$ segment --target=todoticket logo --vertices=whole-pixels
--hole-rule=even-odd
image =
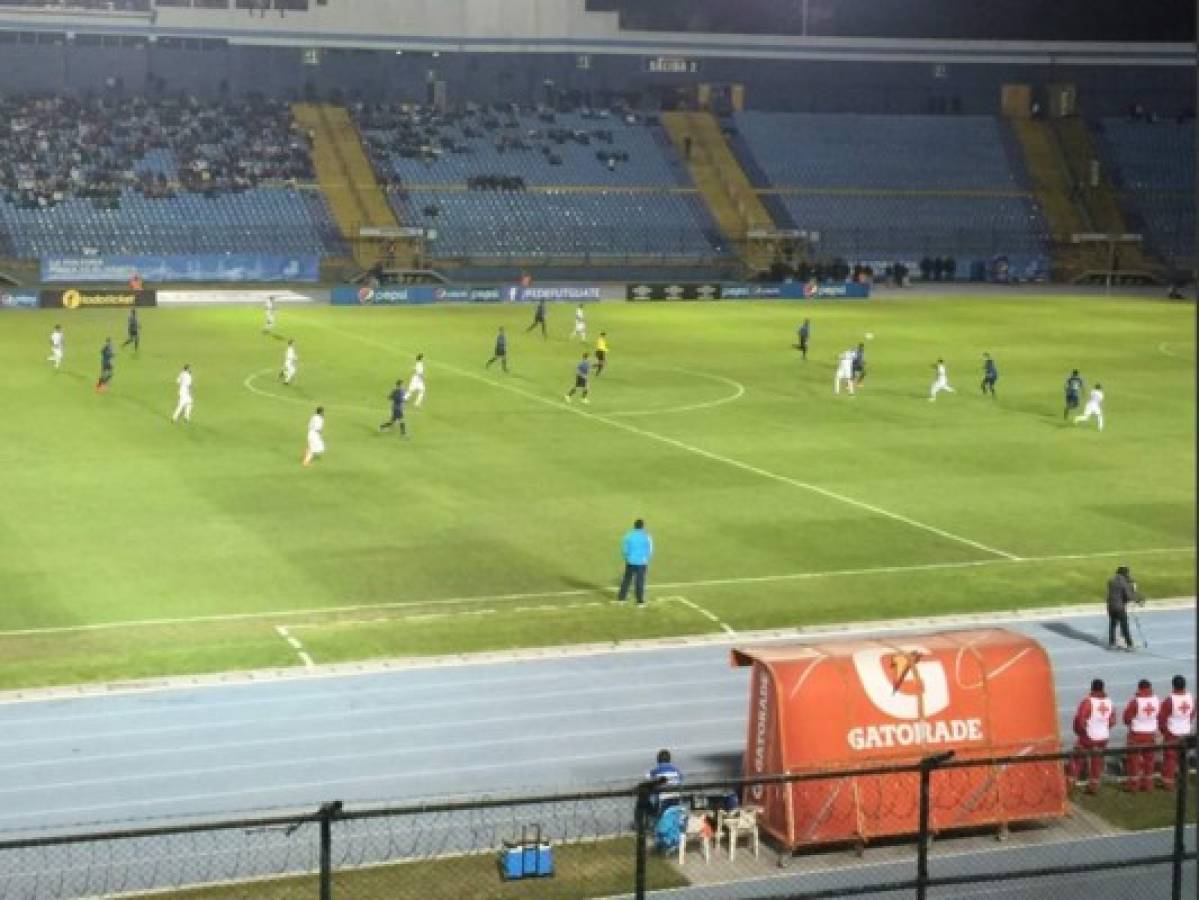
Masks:
[[[889,720],[850,728],[847,737],[848,744],[854,751],[935,744],[963,743],[984,740],[981,718],[972,718],[928,720],[948,710],[951,701],[949,680],[943,663],[931,657],[926,648],[914,646],[901,651],[879,648],[862,649],[853,654],[853,664],[864,692],[874,707]]]

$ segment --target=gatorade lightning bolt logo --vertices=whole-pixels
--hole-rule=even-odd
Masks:
[[[865,694],[874,706],[887,717],[898,721],[851,728],[847,735],[849,746],[855,750],[862,750],[983,740],[982,721],[976,718],[926,721],[948,709],[950,702],[949,681],[943,664],[937,660],[924,658],[930,655],[926,647],[912,646],[902,650],[867,648],[853,653],[853,663]]]

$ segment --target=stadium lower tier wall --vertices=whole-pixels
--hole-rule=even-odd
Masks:
[[[1164,66],[1059,66],[974,62],[854,62],[719,58],[696,60],[695,70],[682,73],[651,72],[645,56],[588,54],[585,67],[576,54],[443,53],[435,59],[429,53],[326,49],[316,65],[306,64],[303,47],[231,46],[221,41],[161,41],[151,44],[136,38],[108,37],[102,45],[69,40],[62,33],[0,32],[5,65],[0,78],[0,91],[10,93],[93,92],[99,85],[130,92],[183,92],[205,96],[258,92],[286,99],[327,99],[386,98],[426,102],[429,72],[446,83],[449,102],[534,101],[545,99],[544,81],[551,79],[558,90],[578,92],[581,100],[601,105],[605,92],[632,92],[662,103],[701,83],[742,83],[750,108],[815,112],[994,114],[998,111],[1001,85],[1014,82],[1043,86],[1056,82],[1075,83],[1087,115],[1122,115],[1135,102],[1168,116],[1195,107],[1194,69]]]
[[[329,296],[334,306],[413,305],[444,303],[492,303],[509,302],[532,303],[541,301],[582,303],[609,300],[646,301],[748,299],[868,299],[871,292],[871,285],[846,282],[794,282],[762,284],[709,282],[662,281],[622,284],[577,284],[524,287],[519,285],[460,285],[373,287],[342,286],[334,288]]]
[[[260,254],[195,254],[191,255],[50,257],[41,258],[41,279],[47,283],[126,283],[135,277],[154,283],[192,282],[226,283],[313,282],[319,281],[320,259],[315,256],[284,256]]]

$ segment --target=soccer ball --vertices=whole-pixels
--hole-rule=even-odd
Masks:
[[[865,339],[867,340],[871,340],[875,337],[874,336],[873,332],[866,332],[865,335]]]

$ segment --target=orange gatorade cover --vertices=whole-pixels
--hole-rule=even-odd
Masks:
[[[1003,629],[974,630],[797,645],[776,645],[732,650],[733,666],[752,666],[749,724],[744,775],[850,770],[912,762],[951,749],[958,759],[1005,757],[1059,752],[1060,747],[1054,682],[1047,654],[1033,638]],[[764,807],[763,828],[787,847],[915,833],[918,827],[919,775],[857,776],[748,788],[744,802]],[[1062,817],[1065,813],[1065,787],[1058,762],[999,765],[934,771],[931,786],[931,817],[936,830]]]

